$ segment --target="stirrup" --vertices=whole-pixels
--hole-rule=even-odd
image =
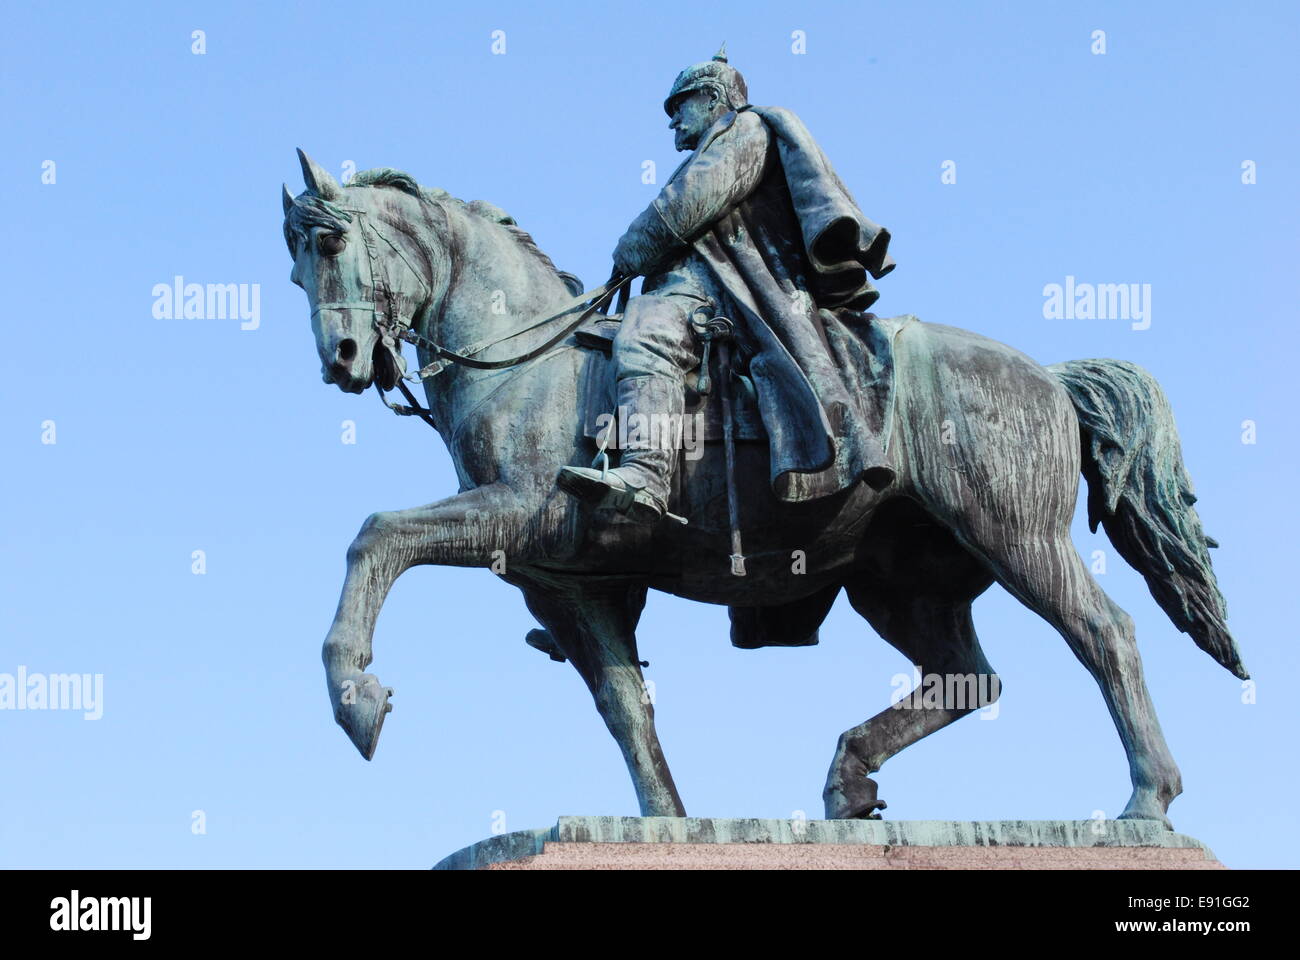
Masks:
[[[591,469],[600,468],[599,482],[606,486],[607,490],[600,506],[611,508],[622,514],[627,515],[636,502],[636,495],[640,489],[634,487],[620,475],[615,475],[621,486],[617,487],[610,481],[609,457],[606,449],[602,448],[593,459]],[[648,494],[643,500],[644,505],[653,508],[656,504],[644,501],[649,500]],[[667,511],[658,511],[659,515]]]
[[[568,466],[562,467],[557,477],[557,485],[566,492],[585,502],[590,503],[597,509],[611,509],[639,523],[653,523],[664,517],[686,524],[686,519],[670,512],[643,488],[635,487],[621,476],[608,468],[606,459],[604,468],[597,474],[595,466],[589,468]]]

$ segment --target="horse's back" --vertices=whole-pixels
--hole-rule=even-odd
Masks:
[[[940,324],[910,323],[894,341],[900,382],[895,410],[895,435],[908,486],[923,503],[950,520],[965,506],[980,504],[996,510],[1028,503],[1054,522],[1073,513],[1080,471],[1079,426],[1070,397],[1060,380],[1042,365],[1015,348],[972,331]]]
[[[1001,384],[1012,390],[1028,388],[1036,394],[1040,389],[1059,396],[1068,403],[1068,396],[1060,382],[1047,368],[1016,348],[973,331],[953,326],[919,321],[909,316],[882,318],[878,323],[890,325],[898,334],[894,337],[895,349],[899,351],[897,375],[910,384],[919,375],[937,375],[951,383],[988,383],[996,389]]]

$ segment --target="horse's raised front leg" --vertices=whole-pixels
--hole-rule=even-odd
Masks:
[[[347,552],[347,573],[335,617],[324,643],[323,654],[328,691],[335,718],[366,760],[373,757],[392,693],[374,675],[363,672],[372,660],[372,634],[385,597],[398,576],[415,565],[490,566],[497,550],[509,555],[521,552],[529,513],[512,490],[489,484],[426,506],[406,510],[377,513],[369,517]]]

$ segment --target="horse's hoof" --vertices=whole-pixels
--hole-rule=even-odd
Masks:
[[[877,811],[887,809],[887,803],[877,797],[878,784],[869,777],[855,779],[842,789],[832,791],[824,795],[827,819],[883,819]]]
[[[849,811],[840,819],[849,819],[882,820],[883,818],[877,811],[882,810],[887,808],[887,803],[882,800],[878,800]]]
[[[551,660],[562,663],[567,659],[548,630],[541,629],[534,629],[529,631],[525,638],[525,642],[531,647],[547,654]]]
[[[336,720],[365,759],[370,761],[375,753],[385,717],[393,709],[388,700],[393,694],[392,688],[382,686],[377,677],[371,674],[362,674],[354,680],[345,681],[341,690],[335,716]]]
[[[1135,789],[1118,820],[1151,820],[1159,822],[1168,830],[1173,831],[1174,827],[1166,814],[1170,801],[1181,793],[1181,784],[1175,783],[1163,789],[1155,788],[1143,788]]]
[[[1175,828],[1169,818],[1162,813],[1153,811],[1133,810],[1126,809],[1117,819],[1122,820],[1153,820],[1162,824],[1164,828],[1172,832]]]

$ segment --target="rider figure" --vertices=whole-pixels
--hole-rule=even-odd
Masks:
[[[701,349],[692,331],[691,318],[740,313],[737,336],[771,363],[754,365],[764,423],[772,435],[774,484],[783,470],[811,473],[834,464],[842,477],[823,488],[790,484],[782,499],[811,499],[861,478],[879,490],[894,479],[881,447],[853,414],[855,389],[835,377],[836,358],[825,356],[827,306],[861,309],[878,296],[864,275],[881,276],[894,266],[886,253],[889,234],[862,216],[804,128],[788,110],[751,107],[744,78],[726,61],[725,47],[712,60],[687,68],[677,77],[664,104],[678,151],[692,151],[655,199],[632,223],[612,253],[616,275],[645,277],[641,294],[629,300],[613,346],[619,410],[675,421],[685,410],[685,375],[699,364]],[[566,465],[557,477],[560,488],[599,507],[618,510],[637,522],[653,522],[666,513],[671,475],[679,453],[649,439],[621,450],[620,466],[606,471]],[[844,229],[835,230],[839,262],[828,266],[805,250],[823,251],[821,233],[810,237],[810,226],[826,207],[837,215],[830,221],[857,220],[852,244],[843,248]],[[768,405],[763,404],[763,371],[785,371],[770,378]],[[805,388],[783,401],[776,394],[792,382]],[[852,441],[854,456],[836,455],[835,443]],[[772,429],[777,418],[787,421],[787,429]]]

